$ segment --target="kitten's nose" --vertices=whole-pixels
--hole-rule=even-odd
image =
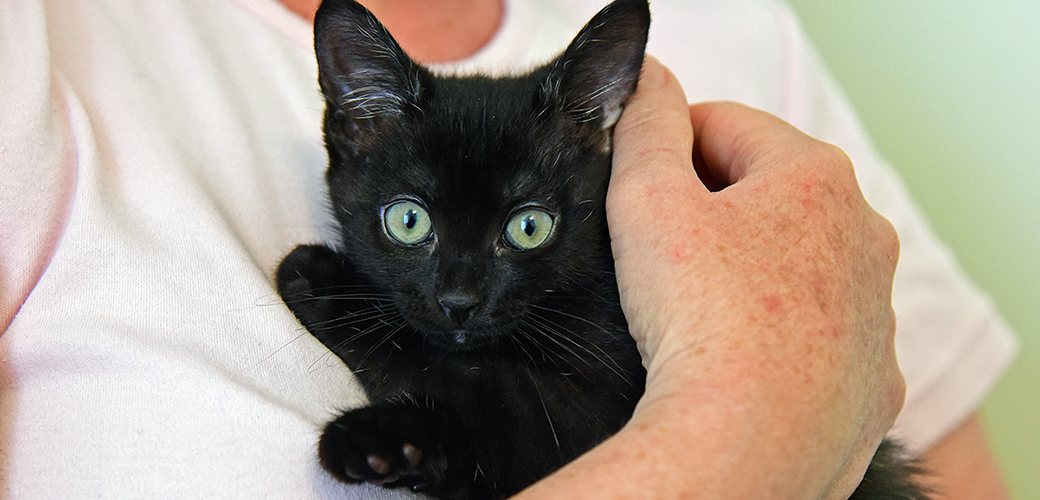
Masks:
[[[480,297],[469,293],[449,293],[440,296],[438,302],[444,312],[456,325],[461,326],[463,322],[470,318],[481,303]]]

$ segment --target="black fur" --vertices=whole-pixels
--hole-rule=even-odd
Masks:
[[[353,0],[326,0],[317,13],[314,32],[320,84],[326,98],[325,133],[330,162],[327,175],[333,212],[341,228],[342,248],[313,245],[298,246],[281,264],[277,277],[280,295],[308,330],[348,364],[363,385],[372,404],[345,412],[327,426],[318,447],[322,466],[340,480],[408,487],[453,500],[506,498],[555,470],[618,430],[628,420],[643,389],[645,374],[619,305],[603,205],[610,168],[610,130],[639,76],[649,23],[647,0],[619,0],[598,13],[557,60],[516,78],[436,77],[410,59],[375,18]],[[422,208],[432,224],[428,235],[407,245],[395,240],[387,226],[386,208],[403,200]],[[534,208],[552,217],[552,229],[541,245],[523,251],[504,232],[516,213]],[[884,487],[908,488],[906,480],[888,481]],[[874,494],[854,498],[921,498]]]

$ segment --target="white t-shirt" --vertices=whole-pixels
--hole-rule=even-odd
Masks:
[[[388,498],[409,495],[366,486],[347,487],[331,482],[316,464],[315,445],[322,426],[338,410],[363,403],[364,396],[347,368],[299,326],[272,287],[272,271],[293,246],[329,235],[322,174],[326,163],[321,134],[323,100],[317,89],[310,26],[273,0],[29,0],[0,3],[0,326],[6,329],[0,340],[0,483],[9,498]],[[896,279],[897,349],[908,383],[907,405],[893,432],[920,449],[932,443],[974,410],[1013,356],[1015,341],[987,299],[971,286],[919,216],[898,180],[872,148],[845,101],[817,59],[787,7],[772,0],[655,0],[649,50],[680,76],[690,100],[733,99],[776,113],[809,133],[839,145],[853,158],[867,199],[900,231],[903,251]],[[548,59],[564,47],[605,0],[511,0],[501,29],[487,47],[457,67],[513,71]]]

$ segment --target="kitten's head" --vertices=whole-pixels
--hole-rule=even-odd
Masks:
[[[431,344],[456,350],[477,349],[512,333],[534,309],[564,307],[573,297],[617,293],[597,289],[615,287],[603,203],[609,174],[611,130],[639,77],[649,24],[647,0],[618,0],[596,15],[559,58],[523,77],[438,77],[409,59],[381,24],[365,9],[351,0],[325,0],[315,19],[315,41],[322,91],[326,97],[325,134],[330,163],[327,174],[333,210],[341,226],[343,250],[370,280],[393,295],[403,318]]]

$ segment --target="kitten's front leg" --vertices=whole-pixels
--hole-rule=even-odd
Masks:
[[[382,315],[370,314],[387,300],[370,281],[360,274],[348,258],[330,247],[323,245],[300,245],[284,258],[276,273],[278,291],[284,302],[308,331],[339,356],[347,354],[337,349],[345,345],[345,339],[359,332],[375,332],[386,326]],[[353,341],[352,348],[369,349],[374,347],[368,343],[381,336],[369,335]],[[356,371],[363,368],[355,359],[355,364],[350,368]]]
[[[462,436],[452,435],[451,419],[435,411],[404,403],[384,403],[345,412],[326,426],[319,445],[319,455],[322,465],[330,474],[347,483],[365,482],[388,487],[409,487],[417,491],[426,490],[442,498],[467,498],[460,483],[459,472],[468,469],[467,447],[460,440]]]

